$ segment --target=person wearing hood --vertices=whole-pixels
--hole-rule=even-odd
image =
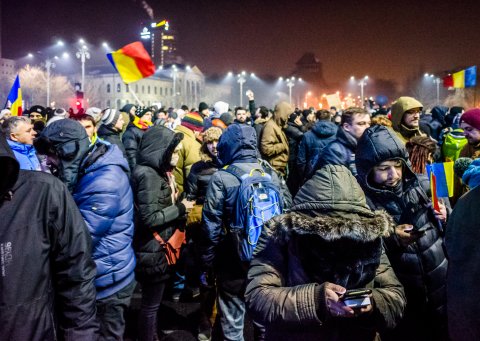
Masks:
[[[447,127],[451,127],[453,129],[458,129],[459,127],[459,122],[460,118],[465,111],[463,107],[459,106],[454,106],[450,108],[448,112],[445,116],[445,120],[446,124]]]
[[[419,122],[420,124],[420,116],[424,106],[417,99],[410,97],[404,96],[397,99],[393,104],[391,110],[391,117],[393,130],[397,133],[398,138],[405,144],[408,140],[414,136],[424,136],[425,134],[420,129]]]
[[[218,171],[212,175],[208,185],[202,215],[202,224],[198,246],[203,271],[209,271],[213,269],[216,277],[218,310],[220,314],[220,322],[225,340],[243,340],[243,335],[245,310],[244,291],[248,264],[242,262],[237,251],[239,246],[229,229],[240,183],[237,177],[225,171]],[[254,169],[263,169],[271,175],[273,183],[280,188],[281,184],[277,175],[273,170],[262,167],[257,158],[256,135],[254,128],[244,124],[232,124],[223,132],[217,146],[219,167],[234,165],[247,174]],[[285,203],[285,196],[281,195],[284,203]]]
[[[133,249],[131,245],[134,227],[133,222],[133,195],[127,175],[128,165],[117,146],[98,141],[92,146],[84,128],[79,122],[69,119],[62,119],[51,124],[45,128],[34,144],[42,154],[46,155],[52,168],[52,174],[56,174],[68,187],[86,223],[92,238],[92,256],[97,268],[97,273],[95,278],[97,315],[100,325],[100,336],[106,339],[122,339],[125,325],[124,312],[129,306],[131,296],[136,284],[134,276],[135,260]]]
[[[130,118],[130,122],[127,127],[125,132],[122,137],[122,141],[126,152],[128,163],[132,173],[134,169],[136,164],[136,157],[139,144],[144,133],[148,128],[152,126],[151,122],[153,115],[153,111],[151,108],[147,108],[136,114],[135,107],[133,104],[128,104],[123,107],[121,111],[129,113]]]
[[[436,106],[432,108],[431,113],[432,120],[428,124],[430,130],[430,134],[429,135],[435,140],[440,142],[440,138],[442,130],[446,127],[445,116],[448,111],[448,107],[442,106]]]
[[[312,129],[304,134],[299,146],[297,163],[298,165],[298,176],[302,184],[306,178],[308,178],[313,174],[313,170],[319,156],[326,145],[335,140],[337,131],[337,127],[336,124],[330,121],[330,112],[326,110],[320,110],[316,112],[317,120]]]
[[[262,158],[269,162],[275,170],[279,172],[285,178],[287,174],[287,166],[289,155],[289,147],[287,138],[283,130],[287,127],[288,118],[294,111],[288,102],[280,102],[276,107],[272,118],[265,123],[260,140],[260,151]]]
[[[213,124],[214,119],[215,120],[219,120],[221,115],[228,112],[229,110],[229,104],[225,102],[221,101],[217,101],[213,106],[214,110],[210,116],[205,118],[204,116],[204,128],[206,129],[210,128]]]
[[[328,165],[318,171],[299,191],[290,212],[273,218],[267,222],[249,270],[245,298],[254,319],[266,327],[266,340],[375,340],[379,332],[387,328],[393,328],[400,321],[406,304],[404,291],[391,266],[382,246],[382,237],[387,236],[391,233],[393,223],[390,216],[383,211],[371,211],[367,205],[364,193],[349,170],[341,165]],[[369,306],[354,309],[345,305],[342,298],[347,289],[371,289]]]
[[[33,127],[31,121],[28,117],[20,116],[14,116],[9,118],[3,123],[2,127],[8,143],[20,165],[20,169],[40,171],[42,170],[41,164],[34,146],[33,145],[33,141],[37,134]]]
[[[57,340],[96,340],[98,329],[95,313],[95,267],[91,253],[91,238],[81,215],[65,185],[53,176],[40,172],[20,170],[19,164],[9,147],[3,134],[0,134],[0,233],[2,275],[0,279],[0,336],[6,340],[52,341]]]
[[[165,287],[170,273],[164,247],[154,238],[154,232],[158,233],[163,240],[168,240],[174,232],[176,227],[175,220],[183,217],[193,206],[193,202],[186,199],[182,200],[176,187],[172,172],[178,161],[183,133],[176,133],[163,126],[154,126],[145,133],[140,144],[138,154],[138,162],[132,175],[132,184],[135,195],[135,204],[137,209],[134,239],[133,243],[137,260],[135,272],[137,280],[142,284],[142,299],[138,323],[139,341],[152,341],[156,334],[157,320],[156,316],[162,300]]]
[[[358,174],[357,178],[364,191],[371,209],[385,209],[393,218],[396,225],[391,236],[384,238],[387,255],[397,276],[404,287],[408,303],[404,319],[392,333],[384,336],[388,340],[443,340],[447,338],[446,304],[446,275],[448,262],[444,250],[442,223],[446,221],[446,207],[441,203],[439,212],[433,210],[431,202],[411,168],[404,142],[400,141],[394,131],[382,126],[375,126],[366,130],[357,145],[356,162]]]
[[[361,137],[364,131],[370,126],[371,120],[369,113],[363,108],[352,107],[347,109],[343,112],[340,126],[337,131],[335,139],[325,146],[310,174],[305,174],[306,179],[310,178],[317,169],[319,169],[328,164],[343,165],[349,169],[355,177],[357,173],[355,165],[355,155],[357,146],[357,142]]]

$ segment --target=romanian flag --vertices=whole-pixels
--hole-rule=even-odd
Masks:
[[[113,66],[120,75],[124,83],[128,84],[150,76],[155,73],[155,67],[148,53],[141,42],[139,41],[129,44],[118,50],[107,54],[107,57]]]
[[[477,67],[473,66],[455,73],[443,78],[443,83],[445,87],[462,88],[472,87],[476,86],[476,81]]]
[[[453,168],[454,162],[446,162],[444,163],[436,163],[426,166],[427,173],[430,179],[431,183],[430,183],[432,191],[432,199],[435,197],[452,197],[454,193],[454,173]]]
[[[19,77],[18,74],[9,93],[7,99],[7,105],[10,106],[10,110],[12,114],[12,116],[21,116],[22,114],[22,94],[20,84]]]

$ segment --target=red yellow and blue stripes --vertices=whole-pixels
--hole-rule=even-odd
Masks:
[[[454,162],[446,162],[444,163],[436,163],[426,166],[427,173],[431,181],[432,197],[452,197],[454,194],[454,173],[453,168]]]
[[[107,57],[113,66],[120,75],[124,83],[128,84],[150,76],[155,73],[155,66],[146,50],[141,42],[137,41],[127,45],[116,51],[107,54]]]
[[[447,76],[443,78],[443,83],[445,87],[461,88],[465,88],[472,87],[476,86],[476,82],[477,66],[472,66],[468,68],[457,72]]]
[[[7,99],[7,105],[9,105],[12,116],[21,116],[22,114],[22,93],[20,85],[19,77],[18,74],[9,93]]]

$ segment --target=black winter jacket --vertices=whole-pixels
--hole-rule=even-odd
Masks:
[[[405,304],[404,292],[389,263],[388,259],[382,250],[381,237],[390,233],[393,221],[384,211],[374,212],[369,210],[364,195],[355,179],[345,167],[329,165],[321,169],[302,188],[297,195],[290,213],[275,217],[268,222],[256,255],[251,264],[248,274],[248,284],[246,292],[246,300],[255,320],[266,327],[267,340],[373,340],[378,332],[386,328],[393,328],[401,318]],[[324,287],[326,282],[334,283],[348,289],[371,288],[373,292],[374,310],[372,314],[357,318],[334,318],[326,305]]]
[[[187,179],[186,193],[189,200],[195,200],[196,204],[203,205],[207,191],[208,185],[213,174],[217,172],[219,167],[217,160],[201,160],[192,165],[189,175]]]
[[[126,152],[127,159],[131,172],[133,172],[137,161],[137,153],[144,131],[134,125],[135,124],[130,123],[122,137],[122,141]]]
[[[166,278],[168,266],[164,251],[153,235],[154,231],[158,232],[163,240],[168,240],[174,231],[180,224],[176,225],[174,221],[186,213],[184,204],[172,202],[172,192],[166,172],[170,167],[170,161],[173,151],[184,136],[180,133],[176,133],[162,126],[154,126],[145,133],[140,145],[138,155],[138,162],[132,175],[132,183],[136,208],[137,209],[135,230],[133,244],[137,259],[136,273],[138,282],[153,282],[160,281]]]
[[[128,160],[127,157],[126,151],[123,143],[120,137],[120,132],[113,129],[102,124],[99,128],[97,132],[98,137],[112,144],[114,144],[118,146],[124,157]]]
[[[18,171],[18,164],[8,146],[3,135],[0,135],[0,232],[1,267],[0,286],[0,339],[5,340],[27,340],[32,341],[59,340],[96,340],[96,332],[98,328],[95,317],[95,266],[91,253],[91,238],[84,221],[68,190],[62,182],[49,174],[32,171]]]
[[[416,312],[425,316],[433,316],[444,317],[446,312],[446,275],[448,263],[446,257],[439,222],[435,217],[430,201],[423,190],[417,178],[411,169],[406,150],[403,144],[390,129],[382,126],[377,126],[367,129],[357,145],[356,162],[358,173],[358,180],[364,190],[371,209],[385,209],[394,219],[397,225],[404,224],[410,224],[416,227],[426,229],[425,234],[415,242],[405,247],[400,244],[395,234],[385,239],[386,251],[397,276],[404,286],[408,302],[407,310]],[[394,191],[390,189],[374,187],[369,180],[370,173],[375,165],[390,159],[398,159],[404,161],[402,187]]]

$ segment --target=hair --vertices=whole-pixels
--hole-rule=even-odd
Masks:
[[[31,119],[25,116],[12,116],[5,120],[2,125],[2,130],[7,138],[9,138],[11,133],[15,133],[17,131],[18,127],[21,123],[24,123],[31,124]]]
[[[388,127],[392,127],[392,123],[388,118],[386,115],[375,115],[371,120],[371,125],[379,125]]]
[[[259,113],[261,118],[264,119],[268,118],[268,117],[271,112],[268,108],[264,106],[260,106],[259,109]]]
[[[319,110],[315,112],[316,121],[317,120],[330,120],[330,112],[327,110]]]
[[[76,121],[90,121],[94,127],[96,127],[96,123],[95,119],[91,116],[87,114],[79,114],[81,115],[76,115],[70,118]],[[103,112],[106,110],[107,110],[106,108]]]
[[[412,170],[417,174],[425,174],[426,170],[426,166],[429,161],[429,153],[433,157],[436,151],[436,141],[426,136],[415,136],[410,139],[406,144],[406,148],[409,154],[409,158],[412,166]]]
[[[246,111],[246,109],[244,107],[241,106],[235,107],[234,112],[236,117],[237,111],[242,110]]]
[[[343,123],[352,124],[354,115],[369,115],[369,114],[365,109],[358,107],[350,107],[345,110],[342,115],[340,125],[341,125],[345,124]]]
[[[189,107],[187,105],[183,105],[182,104],[181,109],[187,112],[189,112]]]

